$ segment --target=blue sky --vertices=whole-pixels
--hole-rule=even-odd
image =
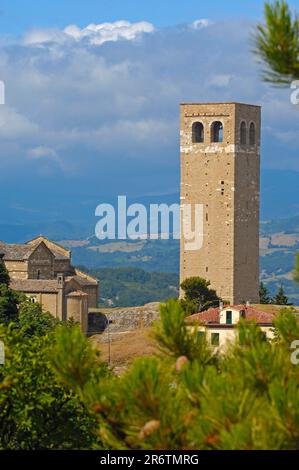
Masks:
[[[158,1],[108,0],[62,1],[2,0],[0,6],[0,78],[6,85],[6,103],[0,106],[0,187],[6,190],[0,201],[0,216],[16,214],[18,222],[26,215],[47,213],[57,208],[57,200],[70,201],[82,209],[103,201],[107,195],[127,194],[131,196],[174,193],[179,190],[179,102],[237,101],[261,104],[263,108],[262,168],[299,171],[298,146],[298,107],[290,104],[290,89],[275,89],[260,80],[261,68],[251,50],[250,35],[262,13],[263,1]]]
[[[158,26],[167,26],[191,22],[198,17],[217,20],[233,18],[259,19],[262,15],[264,2],[260,0],[231,0],[227,1],[221,0],[208,1],[198,0],[50,0],[2,0],[0,4],[0,32],[8,34],[19,34],[32,27],[53,27],[62,28],[68,24],[74,23],[82,27],[89,23],[112,22],[121,19],[127,19],[133,22],[144,20],[151,22]],[[295,8],[299,3],[292,0],[288,3]]]

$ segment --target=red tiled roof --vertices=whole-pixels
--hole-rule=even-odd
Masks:
[[[207,324],[220,324],[220,311],[230,309],[239,311],[244,310],[245,312],[245,319],[249,321],[254,320],[259,324],[272,324],[274,317],[272,313],[262,311],[250,306],[239,305],[237,306],[227,306],[222,309],[218,308],[211,308],[206,311],[187,317],[186,321],[189,323],[197,322]]]

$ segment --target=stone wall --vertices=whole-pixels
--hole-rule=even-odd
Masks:
[[[112,334],[144,328],[151,326],[153,322],[159,319],[159,303],[150,303],[142,307],[133,307],[110,309],[102,308],[104,309],[90,309],[89,314],[89,334],[99,333],[107,330],[108,322],[109,320],[109,329]],[[106,335],[103,335],[103,342],[105,340]]]
[[[28,278],[28,265],[27,261],[5,261],[5,265],[8,271],[11,278],[11,279],[20,280],[24,280]]]

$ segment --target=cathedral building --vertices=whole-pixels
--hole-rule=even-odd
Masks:
[[[71,318],[80,323],[82,327],[82,331],[86,333],[88,328],[88,310],[98,306],[99,284],[98,280],[72,266],[71,257],[71,252],[60,245],[49,240],[42,235],[24,244],[9,244],[0,242],[0,256],[3,260],[11,278],[10,288],[23,292],[31,302],[37,302],[41,303],[44,311],[48,311],[58,319],[65,321]]]

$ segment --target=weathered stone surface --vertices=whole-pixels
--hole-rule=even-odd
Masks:
[[[248,300],[254,303],[259,302],[259,220],[260,146],[261,111],[259,106],[236,103],[211,103],[207,104],[181,104],[181,204],[201,204],[203,209],[203,246],[195,251],[186,249],[187,243],[183,233],[181,239],[181,253],[180,272],[181,282],[189,277],[199,276],[211,281],[211,285],[223,299],[238,304]],[[212,127],[214,122],[221,122],[223,126],[223,142],[213,142]],[[193,123],[202,123],[204,130],[203,142],[194,142]],[[255,143],[250,142],[250,134],[249,129],[252,124],[255,129]],[[246,142],[241,142],[241,126],[244,122]]]
[[[113,334],[127,331],[131,331],[151,326],[153,322],[159,319],[159,303],[151,303],[141,307],[133,307],[110,309],[102,309],[90,310],[89,317],[89,333],[92,334],[107,331],[108,323],[109,320],[109,331],[113,337]],[[106,333],[101,340],[104,342],[108,340]]]

